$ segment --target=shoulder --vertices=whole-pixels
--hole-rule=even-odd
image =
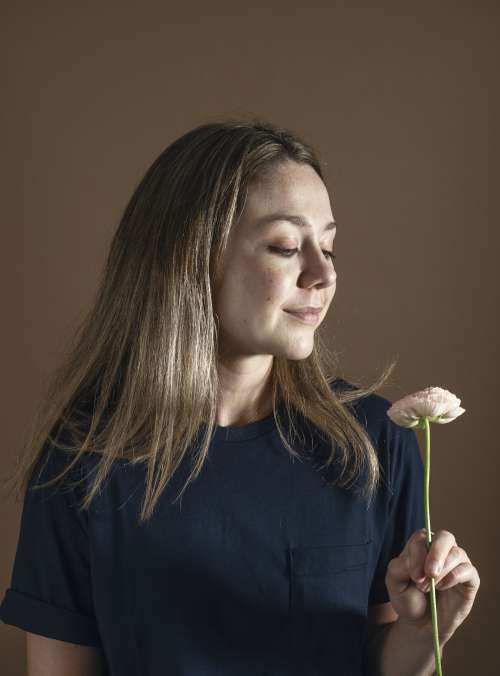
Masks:
[[[95,465],[101,456],[89,450],[81,451],[66,434],[62,433],[55,438],[51,436],[44,443],[29,473],[27,485],[27,499],[46,504],[46,500],[53,504],[75,507],[80,505],[88,489],[89,478],[96,470]]]
[[[386,414],[392,403],[389,399],[377,393],[371,393],[348,404],[348,406],[360,421],[365,425],[372,436],[378,437],[386,427],[394,424]],[[361,390],[356,384],[342,378],[336,378],[329,386],[336,392]]]
[[[405,475],[412,474],[417,477],[421,473],[422,463],[418,440],[414,429],[399,426],[387,415],[387,411],[391,407],[393,402],[389,399],[377,393],[372,393],[349,404],[349,407],[366,429],[370,437],[379,459],[384,475],[388,477],[391,491],[397,486]],[[338,378],[330,385],[337,391],[344,390],[359,390],[358,386],[351,382]]]

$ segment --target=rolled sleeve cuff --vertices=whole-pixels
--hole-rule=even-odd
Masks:
[[[15,626],[32,633],[59,640],[81,645],[87,645],[102,648],[102,644],[95,619],[70,610],[52,605],[21,592],[8,588],[0,607],[0,619],[3,623]]]

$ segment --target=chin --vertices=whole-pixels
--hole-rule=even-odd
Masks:
[[[314,343],[311,339],[310,344],[306,344],[306,341],[302,341],[301,343],[287,348],[281,351],[274,356],[279,356],[289,360],[296,361],[302,360],[308,358],[311,354],[314,347]]]

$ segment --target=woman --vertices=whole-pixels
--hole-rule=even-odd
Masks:
[[[398,427],[386,415],[390,402],[375,392],[390,374],[390,368],[372,387],[361,388],[333,375],[336,365],[317,333],[336,291],[335,249],[336,225],[320,162],[312,148],[289,131],[261,121],[232,121],[201,125],[176,140],[153,162],[131,197],[112,242],[99,293],[66,358],[48,386],[37,427],[13,478],[18,493],[27,486],[12,581],[0,609],[2,620],[27,631],[29,674],[36,674],[42,663],[55,675],[107,673],[118,676],[349,674],[374,673],[385,659],[399,659],[408,672],[432,658],[432,641],[416,641],[429,628],[428,617],[413,611],[399,619],[389,587],[388,565],[412,549],[412,562],[423,564],[423,469],[415,431]],[[392,626],[403,632],[391,634],[414,644],[400,655],[399,641],[382,655],[380,637]],[[408,576],[411,590],[427,601]]]

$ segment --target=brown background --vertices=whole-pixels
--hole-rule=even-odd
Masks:
[[[427,386],[441,386],[457,394],[467,412],[449,426],[432,425],[431,528],[451,531],[479,571],[482,583],[471,613],[445,648],[443,670],[446,676],[499,673],[500,663],[495,637],[498,631],[498,442],[498,294],[499,9],[496,3],[419,2],[239,3],[233,1],[204,3],[82,3],[76,8],[61,2],[11,4],[4,12],[3,43],[7,53],[8,89],[3,109],[9,131],[4,143],[2,261],[5,320],[2,336],[3,413],[1,473],[9,470],[38,401],[42,378],[52,369],[93,293],[108,245],[127,200],[140,177],[164,147],[193,126],[229,116],[260,115],[296,131],[317,148],[328,165],[328,185],[338,229],[337,292],[322,330],[341,354],[344,377],[369,383],[394,355],[400,362],[383,394],[392,400]],[[19,527],[20,505],[2,496],[0,593],[9,585]],[[24,631],[3,624],[0,630],[1,665],[7,676],[25,673]]]

